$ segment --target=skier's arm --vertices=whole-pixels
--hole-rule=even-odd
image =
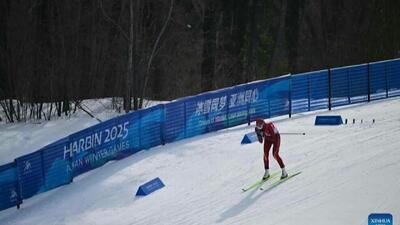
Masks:
[[[258,140],[261,144],[263,141],[263,133],[265,133],[261,130],[258,130],[256,127],[255,132],[257,135]]]

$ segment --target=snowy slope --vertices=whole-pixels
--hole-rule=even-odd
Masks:
[[[343,118],[364,119],[364,124],[359,123],[340,126],[313,126],[315,113],[296,115],[292,119],[282,118],[273,119],[281,132],[307,132],[306,136],[282,136],[281,156],[291,171],[303,171],[300,175],[267,192],[256,190],[242,193],[241,189],[261,177],[263,173],[262,156],[262,147],[259,143],[243,146],[239,145],[243,134],[251,131],[255,126],[241,126],[181,141],[138,153],[121,161],[113,162],[79,177],[71,184],[34,197],[25,201],[20,210],[10,209],[0,212],[0,224],[50,224],[54,225],[75,224],[158,224],[162,225],[213,224],[349,224],[360,225],[368,223],[367,219],[369,214],[379,212],[392,213],[396,222],[400,215],[400,126],[400,98],[337,109],[331,112],[321,111],[317,114],[341,114]],[[159,176],[167,186],[146,197],[134,197],[137,188],[140,184]],[[279,166],[271,159],[271,169],[277,171]],[[372,124],[373,117],[377,123]]]

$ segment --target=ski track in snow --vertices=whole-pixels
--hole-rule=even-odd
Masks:
[[[283,224],[287,225],[318,224],[367,224],[369,213],[391,213],[395,219],[400,218],[400,104],[400,98],[344,107],[330,111],[323,110],[295,115],[290,120],[286,117],[273,118],[280,132],[306,132],[306,136],[282,136],[281,155],[289,171],[302,171],[301,174],[268,191],[261,191],[257,188],[244,193],[240,190],[263,176],[262,145],[255,143],[248,145],[239,145],[243,135],[253,130],[254,126],[244,125],[188,139],[143,151],[120,161],[113,161],[102,167],[75,178],[73,183],[25,200],[20,210],[13,208],[0,212],[0,224],[20,225],[31,224],[69,225],[76,224],[93,225],[114,224],[133,225],[158,224],[162,225],[213,224]],[[167,186],[145,197],[134,197],[138,186],[156,177],[160,177]],[[315,115],[327,115],[339,114],[348,119],[350,124],[339,126],[314,126]],[[21,142],[27,139],[45,140],[45,127],[31,136],[21,137]],[[278,165],[271,155],[270,166],[272,171],[279,170]],[[13,134],[3,130],[3,140]],[[357,124],[352,124],[352,118],[357,118]],[[365,120],[362,125],[360,119]]]

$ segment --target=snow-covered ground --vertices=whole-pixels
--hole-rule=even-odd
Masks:
[[[176,225],[199,224],[283,224],[287,225],[326,224],[346,224],[359,225],[368,224],[368,214],[373,213],[391,213],[397,222],[400,216],[400,98],[336,109],[330,112],[324,111],[296,115],[292,118],[273,118],[280,132],[306,132],[306,136],[282,136],[281,155],[289,171],[303,171],[300,175],[269,191],[263,192],[257,189],[243,193],[241,189],[263,176],[262,145],[257,143],[241,146],[240,142],[244,134],[253,130],[254,126],[240,126],[176,142],[144,151],[122,160],[111,162],[102,167],[76,178],[73,183],[25,200],[20,210],[13,208],[0,212],[0,224],[49,224],[53,225],[76,224],[90,225],[95,224],[130,224],[134,225],[145,224]],[[315,114],[341,114],[343,118],[357,119],[357,123],[339,126],[314,126]],[[138,185],[159,176],[167,186],[145,197],[134,197]],[[26,144],[30,139],[46,143],[45,131],[53,127],[41,126],[38,131],[29,133],[19,139],[14,140],[16,148]],[[271,159],[271,168],[274,172],[279,170],[277,163]],[[2,134],[1,142],[14,137]],[[7,152],[0,155],[2,159]],[[71,123],[66,121],[65,126]],[[0,130],[7,133],[5,129]]]

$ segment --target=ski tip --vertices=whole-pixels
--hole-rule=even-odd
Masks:
[[[302,171],[296,171],[298,172],[288,173],[288,176],[284,178],[284,179],[296,176],[302,173],[300,172]]]

